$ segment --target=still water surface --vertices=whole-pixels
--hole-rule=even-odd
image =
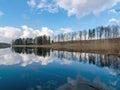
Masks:
[[[88,53],[77,52],[57,51],[53,51],[49,49],[37,48],[34,49],[30,48],[9,48],[5,49],[0,49],[0,90],[120,90],[120,58],[116,56],[107,56],[98,54]]]

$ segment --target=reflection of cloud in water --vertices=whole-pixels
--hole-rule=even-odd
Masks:
[[[116,86],[119,82],[118,78],[117,80],[114,81],[110,80],[111,85]]]
[[[50,55],[49,57],[37,56],[33,54],[20,54],[20,55],[22,58],[22,62],[21,66],[25,66],[29,64],[32,64],[34,62],[38,62],[42,64],[40,65],[47,65],[49,63],[53,62],[53,59]]]
[[[34,54],[22,54],[10,52],[12,51],[9,49],[4,49],[2,50],[1,48],[0,53],[0,65],[7,65],[20,64],[20,65],[25,67],[26,66],[35,62],[40,63],[42,65],[46,65],[50,63],[51,63],[57,59],[58,58],[55,58],[53,54],[50,54],[50,56],[45,56],[47,57],[42,56],[38,56]],[[72,63],[73,62],[68,59],[63,58],[63,60],[57,60],[57,62],[59,62],[61,64],[68,64],[68,65]]]
[[[61,64],[65,64],[69,65],[72,64],[73,60],[79,61],[82,62],[91,64],[95,65],[99,67],[107,67],[112,69],[108,69],[110,74],[114,76],[119,74],[120,72],[119,67],[120,69],[119,63],[120,65],[120,58],[112,56],[107,56],[95,54],[86,53],[74,52],[60,51],[56,51],[50,52],[50,55],[47,55],[47,51],[46,49],[44,54],[43,51],[41,55],[41,50],[43,49],[39,49],[38,55],[33,54],[35,53],[29,54],[24,54],[12,53],[10,49],[1,49],[0,52],[0,64],[3,65],[7,65],[20,64],[22,66],[28,66],[26,65],[31,64],[35,62],[40,63],[42,65],[46,65],[53,62],[54,61],[59,62]]]
[[[59,87],[57,90],[116,90],[114,88],[110,88],[102,82],[101,82],[99,78],[95,78],[92,84],[89,80],[88,80],[80,76],[78,76],[76,80],[74,80],[68,77],[67,82],[67,83]]]
[[[67,59],[62,59],[64,60],[60,61],[60,64],[65,64],[69,65],[73,62]]]
[[[10,49],[6,49],[4,50],[0,50],[0,65],[11,65],[20,63],[21,58],[18,54],[14,53],[11,53]]]
[[[119,67],[120,59],[114,58],[116,59],[109,57],[103,57],[103,54],[102,56],[98,55],[97,56],[93,54],[78,53],[60,52],[54,52],[53,50],[53,53],[51,52],[50,56],[38,56],[34,54],[24,54],[12,53],[10,49],[6,49],[2,50],[1,48],[0,53],[0,65],[7,65],[20,64],[20,65],[25,67],[26,66],[35,62],[36,63],[40,63],[42,65],[46,65],[53,62],[54,61],[59,62],[61,64],[72,64],[73,59],[74,60],[77,60],[82,62],[86,62],[87,60],[87,64],[90,60],[96,62],[92,64],[94,64],[98,66],[100,65],[107,66],[108,68],[112,68],[114,69],[108,69],[110,74],[111,75],[115,76],[117,75],[119,71]],[[87,80],[85,79],[80,76],[78,76],[76,80],[74,80],[70,78],[67,79],[67,83],[59,87],[58,90],[114,90],[113,88],[111,89],[106,86],[103,82],[101,82],[99,78],[96,78],[93,82],[92,84],[89,80]],[[113,86],[114,86],[118,85],[119,81],[120,80],[110,80],[110,84]],[[36,89],[32,88],[28,88],[28,90],[42,90],[43,87],[39,85],[38,85],[34,88],[38,88]],[[116,69],[113,68],[118,68],[118,72],[116,72]],[[55,84],[52,82],[49,82],[54,84],[51,85],[54,85]],[[105,89],[100,89],[103,88]],[[49,85],[51,84],[47,84]],[[96,58],[93,58],[94,57]],[[59,59],[60,58],[62,59]],[[105,59],[106,58],[108,59]]]
[[[19,64],[19,62],[21,66],[25,66],[29,64],[32,64],[33,62],[37,62],[41,64],[42,65],[47,65],[49,63],[53,62],[53,60],[52,56],[46,57],[41,56],[37,56],[33,54],[24,54],[12,53],[10,49],[3,49],[5,50],[0,50],[0,65],[8,65]]]
[[[117,72],[113,70],[109,70],[109,72],[112,76],[116,76],[117,74]]]

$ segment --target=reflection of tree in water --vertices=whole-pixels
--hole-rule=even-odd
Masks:
[[[70,60],[74,61],[72,60],[79,60],[77,61],[87,63],[95,65],[99,67],[106,67],[110,68],[115,69],[115,72],[116,70],[117,74],[120,74],[120,58],[118,56],[108,55],[110,56],[106,55],[98,54],[86,53],[74,52],[60,51],[54,51],[53,54],[54,52],[54,56],[56,56],[62,60],[63,59]]]
[[[50,50],[51,49],[45,48],[32,48],[18,47],[20,48],[15,47],[13,48],[12,49],[12,50],[18,53],[23,53],[30,54],[34,53],[35,55],[42,56],[47,57],[45,56],[50,56],[50,54],[51,54],[55,57],[57,57],[62,60],[64,59],[67,60],[71,61],[76,60],[80,62],[87,63],[95,65],[99,67],[107,67],[115,70],[113,71],[117,73],[115,74],[120,74],[120,58],[117,56],[109,55],[108,57],[107,55],[95,54],[87,53],[75,52],[59,51],[54,51],[51,53]]]
[[[27,53],[25,54],[30,54],[34,53],[35,55],[42,56],[47,57],[45,56],[50,56],[50,49],[46,48],[36,48],[22,47],[12,47],[12,51],[13,51],[20,54],[23,53],[21,54]]]
[[[88,55],[89,59],[89,64],[95,64],[95,56],[91,54]]]
[[[24,47],[18,47],[20,48],[14,47],[12,47],[12,51],[14,52],[14,51],[21,54],[22,53],[24,53],[23,48]]]
[[[35,50],[35,54],[39,56],[45,56],[43,57],[50,56],[50,49],[46,48],[36,48]]]

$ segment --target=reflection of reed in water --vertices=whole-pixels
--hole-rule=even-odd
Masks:
[[[114,69],[114,72],[116,72],[116,74],[120,74],[120,58],[117,56],[109,55],[111,56],[99,54],[86,53],[74,52],[60,51],[54,51],[53,54],[54,52],[54,56],[55,56],[61,59],[62,60],[63,59],[70,60],[68,61],[72,60],[70,61],[76,60],[80,62],[91,64],[95,65],[99,67],[106,67]]]
[[[76,52],[60,51],[55,51],[55,50],[51,52],[51,50],[47,48],[29,48],[21,47],[17,48],[19,47],[15,47],[11,49],[13,50],[13,51],[17,53],[24,54],[24,53],[27,54],[34,54],[38,56],[49,57],[47,56],[57,57],[61,60],[65,60],[64,59],[68,61],[71,61],[76,60],[80,62],[91,64],[95,65],[99,67],[106,67],[111,68],[114,70],[112,71],[116,73],[116,75],[120,74],[120,58],[117,56],[115,56],[111,55],[111,56],[99,54],[86,53]]]

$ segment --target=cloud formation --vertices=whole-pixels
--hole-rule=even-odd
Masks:
[[[21,28],[9,27],[0,27],[0,42],[8,42],[8,43],[15,39],[20,38],[28,38],[26,37],[30,38],[34,38],[34,37],[42,35],[53,36],[54,33],[53,30],[52,30],[47,27],[42,27],[41,29],[37,30],[36,30],[25,25],[21,26]]]
[[[53,12],[51,13],[56,12],[59,10],[57,9],[62,9],[66,11],[67,11],[68,16],[75,15],[79,17],[85,16],[91,13],[94,13],[92,14],[97,15],[101,12],[114,6],[119,2],[120,2],[120,0],[109,0],[109,2],[106,0],[100,0],[98,1],[94,0],[88,1],[90,0],[41,0],[38,2],[37,1],[38,0],[35,1],[38,3],[36,3],[34,5],[33,1],[36,2],[34,1],[36,0],[31,0],[27,1],[29,2],[28,5],[32,7],[34,6],[35,8],[40,10],[43,11]],[[31,1],[31,5],[30,3]]]
[[[58,11],[58,7],[55,0],[42,0],[38,3],[37,8],[40,9],[42,10],[40,11],[47,11],[53,13]]]
[[[64,35],[66,33],[70,33],[74,31],[70,28],[62,28],[60,29],[63,33],[64,31]]]
[[[30,0],[26,2],[28,3],[27,4],[32,7],[34,7],[36,4],[35,0]]]
[[[115,14],[120,13],[120,12],[119,8],[118,10],[116,9],[112,9],[110,10],[109,11],[109,12]]]
[[[0,52],[0,65],[11,65],[20,64],[20,66],[26,67],[26,66],[31,64],[35,62],[38,63],[40,63],[42,65],[48,65],[50,63],[55,62],[59,62],[60,64],[64,64],[69,65],[73,62],[67,59],[60,60],[56,57],[55,56],[55,52],[51,53],[50,56],[44,56],[46,57],[42,56],[38,56],[33,53],[32,54],[28,54],[24,53],[23,55],[23,53],[19,54],[20,53],[14,53],[10,51],[12,50],[8,48],[6,49],[1,49]]]
[[[8,65],[19,64],[21,59],[23,59],[18,55],[20,54],[15,53],[11,53],[11,50],[9,49],[1,49],[0,52],[0,65]]]
[[[116,14],[117,13],[115,9],[111,9],[110,11],[109,9],[109,13],[113,13]]]
[[[9,42],[13,40],[11,39],[15,39],[18,38],[22,35],[22,31],[18,28],[10,27],[0,27],[0,42]]]
[[[0,27],[0,42],[4,42],[9,43],[13,40],[17,39],[18,38],[34,38],[38,36],[41,36],[46,35],[51,37],[51,39],[55,36],[55,32],[56,34],[63,33],[65,34],[73,32],[73,29],[69,28],[61,28],[56,31],[52,30],[47,27],[43,27],[39,29],[34,29],[25,25],[24,25],[22,26],[21,27],[21,28],[10,27],[6,26],[4,27]]]
[[[21,64],[19,65],[24,67],[35,62],[40,63],[42,65],[46,65],[53,62],[54,60],[55,59],[51,56],[43,57],[45,56],[37,56],[34,54],[24,54],[12,53],[10,49],[2,49],[4,50],[0,50],[0,65],[8,65]]]
[[[115,18],[111,18],[110,20],[109,18],[109,23],[113,23],[111,24],[115,23],[113,24],[119,24],[120,22],[120,20]]]
[[[88,1],[90,0],[81,0],[83,1],[79,0],[71,0],[71,2],[68,0],[57,0],[57,4],[58,4],[60,8],[62,8],[68,12],[68,16],[74,15],[81,16],[79,17],[87,15],[90,13],[94,13],[92,14],[96,15],[105,10],[112,7],[118,3],[119,1],[120,3],[120,0],[116,0],[112,1],[114,0],[109,0],[109,2],[105,0],[100,0],[98,1],[94,0]]]

